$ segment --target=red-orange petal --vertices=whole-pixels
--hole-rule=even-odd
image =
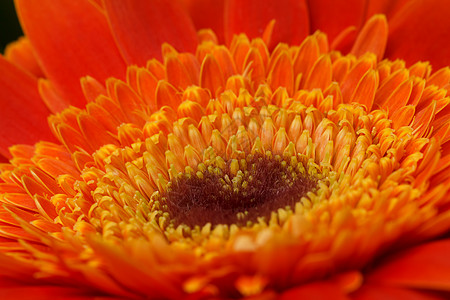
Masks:
[[[219,40],[222,44],[224,41],[224,10],[225,0],[179,0],[184,3],[185,7],[189,14],[197,30],[202,29],[212,29],[217,36]]]
[[[275,25],[271,41],[271,48],[278,43],[283,42],[294,44],[299,44],[306,36],[309,32],[309,21],[307,9],[307,5],[305,0],[280,0],[276,1],[268,0],[249,0],[245,1],[237,0],[231,0],[226,3],[225,12],[225,37],[227,42],[230,43],[233,35],[245,32],[249,38],[262,37],[265,29],[271,20],[275,20]]]
[[[418,0],[409,2],[389,21],[390,31],[389,40],[386,51],[386,57],[393,59],[399,58],[406,61],[407,65],[411,65],[420,60],[430,61],[434,69],[450,65],[450,55],[448,55],[450,46],[450,36],[449,32],[450,28],[450,6],[447,0]]]
[[[368,282],[379,284],[408,288],[427,289],[445,291],[450,291],[450,256],[447,254],[450,253],[450,239],[430,242],[413,248],[398,254],[379,267],[367,277]]]
[[[31,73],[33,75],[37,77],[44,77],[43,72],[37,61],[36,56],[32,47],[29,40],[25,37],[21,37],[16,41],[11,43],[6,47],[5,52],[5,58],[10,61]]]
[[[375,1],[366,1],[367,3],[366,14],[366,19],[368,19],[372,16],[376,14],[382,14],[386,15],[389,19],[393,16],[400,10],[401,10],[406,3],[412,1],[410,0],[394,0],[396,1],[388,0],[379,0]]]
[[[216,95],[221,92],[219,89],[224,86],[224,76],[218,62],[214,56],[209,53],[204,60],[201,67],[200,76],[200,87],[206,88],[210,91],[212,95]]]
[[[123,55],[128,63],[144,66],[148,60],[155,57],[161,60],[161,45],[164,43],[169,43],[179,51],[184,52],[186,51],[193,52],[197,44],[197,35],[193,24],[189,17],[179,4],[175,1],[163,0],[138,1],[134,0],[126,1],[119,1],[105,0],[104,4],[109,22],[116,40]]]
[[[377,56],[378,62],[382,59],[384,54],[388,38],[388,26],[386,18],[384,15],[375,15],[365,24],[358,36],[352,48],[351,53],[358,57],[362,55],[367,52],[372,52]]]
[[[268,82],[273,91],[280,87],[286,88],[288,94],[292,96],[294,88],[294,75],[292,62],[287,52],[282,52],[276,59],[274,64],[267,77]]]
[[[111,76],[122,78],[125,74],[125,65],[112,37],[106,20],[102,12],[94,5],[90,1],[82,0],[77,1],[67,0],[56,1],[50,0],[34,1],[16,0],[16,7],[23,28],[33,47],[46,75],[53,83],[63,98],[68,99],[71,104],[77,106],[84,106],[85,100],[79,82],[80,78],[87,75],[94,77],[101,82]]]
[[[328,0],[309,0],[308,4],[310,15],[311,33],[316,30],[320,30],[326,33],[331,43],[345,28],[352,26],[359,28],[362,24],[364,16],[365,0],[336,0],[332,2]]]
[[[340,286],[335,283],[327,282],[314,282],[312,283],[303,285],[299,287],[291,289],[281,295],[280,300],[301,299],[305,299],[326,300],[330,299],[341,300],[349,299],[343,292],[340,287]]]
[[[407,289],[386,286],[370,285],[365,284],[362,288],[352,295],[352,299],[359,300],[380,300],[378,299],[389,300],[406,299],[411,300],[440,300],[444,299],[440,297],[431,293],[424,292]]]
[[[161,81],[157,83],[156,92],[156,104],[158,108],[160,108],[164,106],[169,106],[173,108],[176,108],[181,104],[182,100],[181,96],[178,91],[174,86],[169,83],[165,81]]]
[[[61,111],[65,108],[69,106],[69,103],[63,98],[59,94],[52,82],[48,79],[40,78],[38,81],[38,89],[40,96],[42,100],[52,113],[56,113]]]
[[[93,102],[98,96],[106,94],[106,90],[104,86],[94,78],[90,77],[91,76],[87,76],[80,79],[80,83],[84,94],[88,102]]]
[[[4,156],[9,157],[8,147],[14,144],[18,144],[22,143],[29,144],[35,143],[39,140],[54,140],[47,124],[47,116],[51,114],[39,96],[36,79],[10,63],[0,56],[0,100],[1,104],[0,121],[0,154]]]
[[[311,71],[306,79],[305,84],[303,88],[306,89],[311,90],[315,88],[319,88],[324,90],[331,84],[332,80],[332,65],[330,57],[328,55],[324,55],[318,59],[314,64]]]
[[[356,87],[351,97],[351,102],[356,102],[360,103],[365,106],[368,110],[372,109],[373,102],[375,95],[376,90],[378,87],[379,82],[378,73],[373,70],[369,69],[364,75]]]
[[[15,299],[20,300],[29,299],[40,300],[55,299],[78,300],[90,300],[99,299],[98,296],[86,294],[78,288],[73,287],[69,287],[46,285],[39,286],[29,285],[22,285],[12,286],[11,287],[9,283],[3,287],[0,283],[0,299]],[[100,299],[110,299],[108,298],[102,298]]]

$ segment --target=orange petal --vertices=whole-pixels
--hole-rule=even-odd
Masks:
[[[156,97],[155,93],[158,83],[158,79],[150,72],[147,69],[143,68],[137,71],[137,79],[138,91],[141,96],[145,102],[149,105],[150,111],[154,112],[157,110],[156,101]]]
[[[87,142],[85,138],[76,130],[69,126],[63,123],[58,125],[58,133],[60,137],[61,142],[72,152],[79,150],[80,148],[85,150],[90,153],[94,151],[93,150]]]
[[[370,284],[365,284],[362,288],[352,295],[352,299],[359,300],[380,300],[378,299],[389,300],[406,299],[411,300],[439,300],[444,298],[432,294],[424,292],[407,289],[385,286],[374,285]]]
[[[281,295],[279,299],[281,300],[296,299],[308,299],[323,300],[334,299],[338,300],[349,299],[343,292],[340,287],[340,286],[334,283],[326,282],[316,282],[304,285],[299,287],[289,290]]]
[[[449,33],[450,23],[450,6],[447,0],[419,0],[417,1],[409,1],[389,22],[390,29],[389,42],[387,46],[386,56],[392,59],[400,58],[406,61],[408,66],[420,60],[430,61],[434,69],[450,65],[450,57],[448,53],[450,45]]]
[[[32,47],[29,40],[25,37],[21,37],[16,41],[8,45],[5,50],[5,57],[7,60],[12,62],[16,65],[26,70],[36,77],[44,77],[43,72],[37,61],[36,56]]]
[[[297,53],[294,57],[293,62],[294,73],[297,77],[301,72],[303,79],[304,82],[314,64],[318,59],[320,55],[320,49],[317,37],[314,35],[307,37],[301,44]]]
[[[431,85],[435,85],[440,88],[444,87],[450,83],[450,67],[446,67],[439,70],[429,77],[427,81],[427,86]]]
[[[78,120],[81,131],[86,138],[86,139],[91,145],[93,149],[98,149],[102,146],[108,144],[117,144],[116,140],[112,136],[106,132],[105,128],[93,117],[88,114],[83,113],[78,115]]]
[[[408,71],[404,69],[401,69],[389,75],[386,79],[382,81],[380,88],[377,90],[375,98],[375,103],[381,106],[385,104],[386,101],[390,96],[395,89],[401,84],[407,80],[409,76]]]
[[[429,128],[430,125],[432,120],[434,119],[436,110],[436,101],[432,101],[427,107],[417,112],[416,113],[414,122],[412,126],[415,130],[415,136],[418,137],[423,137]]]
[[[165,57],[165,61],[167,76],[168,81],[173,85],[181,89],[186,89],[189,85],[197,84],[192,77],[191,74],[181,60],[181,55],[170,54]]]
[[[306,2],[305,0],[280,0],[276,1],[266,0],[250,0],[246,1],[234,0],[229,0],[225,8],[225,36],[227,43],[231,42],[233,35],[245,32],[249,38],[262,37],[264,30],[271,20],[275,19],[275,25],[271,40],[271,45],[273,46],[281,42],[286,42],[292,44],[299,44],[306,36],[309,32],[309,21]]]
[[[121,81],[117,81],[114,85],[114,95],[117,100],[128,118],[134,122],[138,123],[142,121],[136,118],[136,112],[140,110],[140,108],[143,104],[143,100],[133,91],[129,85]]]
[[[274,92],[278,87],[285,87],[289,95],[293,96],[294,84],[294,76],[293,65],[291,60],[287,52],[288,51],[284,51],[276,58],[272,68],[269,72],[267,81],[268,80],[269,84]]]
[[[45,73],[55,86],[63,98],[69,100],[74,106],[82,106],[86,103],[78,80],[82,77],[88,75],[94,77],[101,82],[110,76],[125,77],[125,65],[112,37],[106,20],[102,12],[89,1],[77,1],[65,0],[56,2],[51,0],[34,1],[16,0],[16,6],[23,28],[33,47]]]
[[[372,283],[376,283],[393,286],[400,287],[446,291],[450,291],[450,256],[447,254],[450,253],[450,239],[444,239],[444,240],[429,242],[407,250],[396,255],[383,264],[368,276],[368,281]]]
[[[376,1],[366,1],[367,3],[367,10],[366,17],[369,18],[375,14],[382,14],[386,15],[389,19],[393,16],[401,9],[402,9],[405,4],[411,0],[398,0],[394,1],[390,0],[378,0]]]
[[[382,108],[387,108],[390,113],[392,113],[403,107],[406,105],[411,94],[413,85],[412,80],[406,80],[398,86],[387,99],[385,103],[383,104]]]
[[[181,104],[182,100],[181,96],[176,88],[169,83],[165,81],[159,81],[157,86],[156,89],[156,104],[158,108],[162,107],[163,106],[170,106],[170,107],[175,109],[176,108]]]
[[[88,102],[93,102],[98,96],[106,94],[106,90],[104,86],[94,78],[90,76],[87,76],[80,79],[81,86],[84,94]]]
[[[224,32],[223,28],[224,20],[224,10],[225,0],[181,0],[184,4],[197,30],[202,29],[212,29],[219,39],[219,42],[224,43]]]
[[[372,107],[376,91],[378,87],[379,81],[378,73],[376,71],[369,69],[361,79],[354,91],[351,97],[351,102],[357,102],[362,104],[366,106],[367,110],[370,111]]]
[[[378,62],[382,59],[385,51],[386,45],[388,38],[388,26],[386,18],[384,15],[375,15],[365,24],[358,36],[351,51],[351,53],[358,57],[362,55],[367,52],[372,52],[377,56]]]
[[[245,60],[245,64],[244,65],[252,71],[249,71],[249,75],[254,82],[259,85],[265,81],[265,70],[264,65],[265,67],[263,60],[259,51],[253,48],[249,51]]]
[[[331,2],[328,0],[316,0],[312,1],[308,1],[308,6],[310,13],[311,31],[320,30],[326,33],[331,43],[345,28],[352,26],[359,28],[362,24],[364,12],[365,4],[366,1],[360,0],[336,0]]]
[[[56,299],[79,300],[93,300],[99,298],[94,294],[89,295],[78,288],[70,287],[43,285],[39,286],[31,285],[27,286],[27,285],[10,286],[9,284],[5,287],[1,287],[0,294],[1,299],[29,299],[31,298],[37,300]],[[106,300],[109,298],[104,298],[100,298]]]
[[[315,88],[320,88],[318,89],[324,90],[331,84],[332,80],[332,64],[329,55],[324,55],[316,61],[312,68],[312,69],[307,78],[305,84],[303,88],[306,89],[311,90]]]
[[[128,288],[139,292],[142,294],[148,293],[154,297],[163,297],[176,299],[180,299],[180,287],[173,285],[163,276],[161,271],[152,270],[147,264],[146,268],[142,268],[142,263],[135,259],[130,259],[130,256],[121,249],[113,246],[97,239],[89,241],[89,242],[96,255],[101,256],[108,264],[108,273],[112,278],[121,283],[121,285]]]
[[[360,271],[349,271],[341,273],[335,275],[331,278],[332,282],[336,283],[340,286],[342,290],[348,293],[355,291],[359,289],[363,283],[363,276]]]
[[[110,25],[123,55],[128,63],[144,66],[148,60],[154,57],[161,59],[161,45],[164,43],[169,43],[179,51],[186,51],[193,52],[197,44],[197,36],[192,22],[179,4],[175,1],[164,0],[160,1],[153,0],[149,1],[119,1],[105,0],[104,3]]]
[[[212,95],[218,95],[219,91],[224,88],[225,82],[223,72],[218,62],[214,56],[210,54],[208,54],[203,61],[201,68],[200,75],[200,86],[209,90]]]
[[[10,158],[8,147],[14,144],[24,143],[31,144],[40,140],[49,140],[53,141],[54,139],[47,125],[47,117],[50,112],[40,98],[37,87],[37,80],[31,76],[10,63],[0,56],[0,99],[1,103],[0,132],[0,154]]]
[[[339,51],[342,53],[349,53],[352,48],[357,36],[359,32],[357,30],[355,26],[350,26],[345,29],[338,35],[336,37],[332,42],[330,46],[331,46],[332,49]]]
[[[64,99],[60,95],[51,81],[47,79],[41,78],[38,81],[38,89],[40,96],[42,100],[52,113],[56,113],[61,111],[65,108],[69,106],[69,103]]]
[[[412,105],[408,105],[402,107],[397,110],[392,112],[392,116],[391,117],[393,124],[393,128],[396,130],[403,126],[406,126],[410,124],[414,117],[415,111],[415,107]]]
[[[18,207],[23,208],[34,211],[36,211],[36,207],[33,199],[26,194],[20,193],[6,193],[8,194],[3,194],[3,202],[11,204]]]
[[[360,81],[367,72],[371,69],[373,69],[375,57],[371,54],[366,56],[359,60],[347,74],[344,78],[343,83],[341,86],[341,89],[344,100],[344,102],[347,102],[353,93]]]
[[[114,127],[110,127],[112,132],[115,132],[115,128],[121,123],[126,122],[127,117],[125,115],[124,111],[120,108],[120,104],[108,97],[102,95],[97,98],[96,104],[101,107],[100,111],[97,110],[98,113],[101,113],[106,110],[110,114],[96,119],[104,124],[110,124],[112,123]],[[106,120],[109,116],[113,116],[110,120]],[[87,106],[88,108],[91,104],[90,102]],[[107,128],[109,126],[104,126]]]

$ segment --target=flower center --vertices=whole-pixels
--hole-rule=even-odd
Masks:
[[[233,159],[226,161],[220,158],[216,159],[212,163],[199,165],[198,171],[194,173],[181,173],[168,184],[167,189],[161,195],[162,200],[171,219],[175,226],[182,224],[192,227],[197,225],[202,226],[208,223],[212,225],[222,224],[244,226],[261,218],[269,218],[272,212],[280,208],[293,207],[304,196],[315,189],[317,183],[315,178],[309,175],[305,169],[305,164],[295,156],[282,158],[279,154],[273,157],[269,151],[265,156],[261,155],[249,155],[241,159]]]

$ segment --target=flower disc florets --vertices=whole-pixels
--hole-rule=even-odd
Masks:
[[[220,157],[215,158],[213,162],[209,161],[199,164],[197,172],[190,172],[179,176],[169,183],[160,200],[163,208],[168,211],[170,216],[175,218],[175,226],[181,223],[191,226],[202,226],[210,222],[213,226],[220,224],[230,225],[235,224],[239,226],[248,225],[260,218],[269,219],[271,214],[281,208],[294,208],[308,192],[312,192],[316,185],[315,179],[309,175],[301,162],[299,163],[296,156],[284,159],[278,155],[274,157],[269,152],[264,155],[255,155],[250,154],[241,159],[233,159],[227,162]]]

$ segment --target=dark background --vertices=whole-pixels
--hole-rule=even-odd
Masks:
[[[13,0],[0,0],[0,53],[3,53],[6,45],[10,42],[16,40],[19,36],[23,35],[15,12],[14,7]]]

